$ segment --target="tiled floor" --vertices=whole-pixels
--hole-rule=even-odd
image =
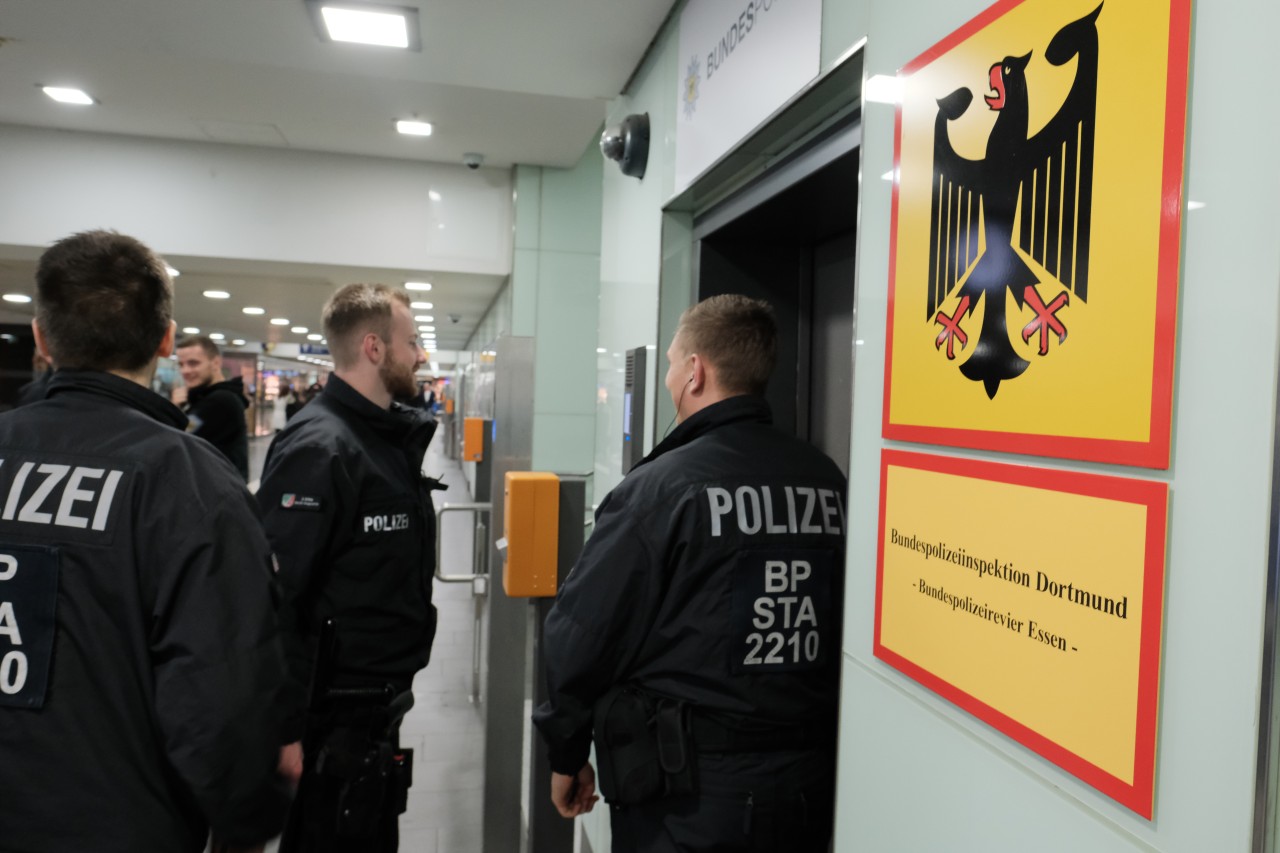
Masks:
[[[471,703],[473,602],[470,585],[435,583],[434,598],[440,617],[430,665],[414,680],[415,706],[406,717],[401,730],[402,745],[415,749],[414,779],[407,813],[400,818],[402,853],[480,853],[482,845],[484,724],[480,709]],[[446,574],[470,573],[471,519],[467,514],[452,514],[445,517],[442,563]],[[450,490],[435,493],[436,505],[471,501],[459,464],[443,457],[438,442],[431,443],[424,468],[430,477],[442,477]],[[269,441],[264,438],[250,441],[250,481],[258,479]]]

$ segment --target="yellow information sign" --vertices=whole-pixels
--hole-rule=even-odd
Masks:
[[[1167,494],[1167,484],[885,450],[882,457],[881,512],[875,634],[875,655],[1148,819],[1152,816]]]
[[[1168,462],[1181,213],[1190,0],[1003,0],[904,68],[896,134],[884,435],[889,438],[1165,468]]]

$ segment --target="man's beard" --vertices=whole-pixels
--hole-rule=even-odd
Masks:
[[[417,384],[415,378],[415,365],[399,362],[388,352],[387,357],[379,367],[379,376],[386,389],[394,398],[408,398],[414,396],[417,392]]]

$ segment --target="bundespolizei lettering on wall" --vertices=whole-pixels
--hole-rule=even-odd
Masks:
[[[744,139],[819,73],[820,63],[822,0],[692,0],[683,10],[679,24],[679,86],[676,121],[676,192],[685,189],[706,169]]]

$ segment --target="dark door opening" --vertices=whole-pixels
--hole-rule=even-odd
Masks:
[[[805,169],[803,156],[797,162],[797,180],[700,237],[697,298],[734,292],[769,301],[774,306],[779,328],[778,362],[767,395],[777,426],[820,447],[848,474],[852,404],[853,327],[859,150],[855,146],[816,169]]]

